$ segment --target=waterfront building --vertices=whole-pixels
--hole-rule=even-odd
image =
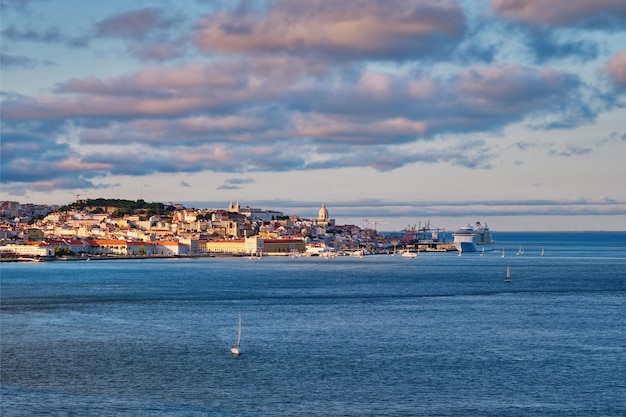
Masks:
[[[199,240],[199,248],[201,252],[212,253],[219,253],[240,255],[249,254],[258,254],[262,253],[269,254],[287,254],[296,251],[301,252],[305,252],[305,243],[303,239],[299,238],[273,239],[267,239],[256,236],[248,238],[242,239],[214,240]]]
[[[153,246],[156,254],[165,255],[187,255],[189,252],[189,246],[176,241],[157,241]]]
[[[297,251],[301,253],[305,252],[306,248],[305,241],[301,238],[283,238],[281,239],[264,239],[264,243],[265,253],[272,254],[287,254],[292,253]]]
[[[145,253],[153,253],[152,245],[148,245],[144,242],[136,241],[130,241],[115,239],[99,239],[91,242],[92,248],[92,253],[105,255],[109,254],[116,255],[135,255],[139,254],[145,250]],[[144,246],[144,250],[139,249]]]
[[[0,252],[7,253],[11,253],[22,256],[35,257],[50,257],[55,255],[54,248],[46,243],[42,242],[26,242],[21,244],[8,244],[0,247]]]
[[[199,247],[201,252],[212,253],[237,254],[246,254],[246,248],[245,239],[221,239],[217,240],[199,240]]]

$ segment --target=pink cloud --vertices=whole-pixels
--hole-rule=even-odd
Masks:
[[[369,143],[383,143],[388,138],[399,136],[409,136],[414,137],[424,135],[427,129],[427,124],[422,121],[410,120],[406,118],[397,117],[365,123],[359,120],[353,120],[337,116],[317,114],[308,114],[306,115],[295,115],[293,119],[294,135],[300,137],[313,137],[323,139],[334,139],[341,137],[344,141],[364,144]]]
[[[130,76],[124,76],[101,79],[91,77],[70,80],[57,85],[56,93],[78,93],[102,96],[156,96],[161,95],[170,96],[174,93],[187,94],[204,89],[209,90],[214,96],[217,92],[229,90],[231,95],[236,91],[245,92],[254,90],[264,86],[271,86],[275,88],[282,88],[303,78],[311,76],[315,78],[326,75],[330,69],[328,63],[322,60],[284,56],[267,56],[241,59],[224,59],[219,62],[207,63],[196,62],[177,67],[167,67],[153,66],[145,68]]]
[[[549,25],[564,26],[577,23],[586,19],[603,16],[608,18],[617,16],[626,17],[626,2],[622,0],[491,0],[493,9],[497,14],[509,19],[519,21],[531,25]]]
[[[162,98],[134,98],[102,97],[94,96],[87,98],[83,97],[61,98],[44,96],[35,98],[23,98],[13,101],[3,109],[3,116],[10,119],[20,120],[35,119],[58,119],[80,117],[98,117],[102,116],[115,117],[162,116],[174,115],[216,104],[207,97],[193,96]]]
[[[568,74],[547,68],[539,69],[515,66],[503,66],[477,67],[461,71],[458,82],[458,89],[461,96],[482,104],[490,106],[501,106],[506,103],[510,110],[501,109],[501,111],[509,111],[513,108],[527,108],[540,101],[556,99],[567,91],[568,87],[576,82],[575,78]]]
[[[105,36],[125,37],[136,38],[144,38],[151,31],[156,28],[169,28],[175,21],[164,17],[162,10],[154,8],[146,8],[123,13],[109,17],[102,20],[96,25],[96,31],[98,35]]]
[[[626,50],[615,54],[608,61],[605,68],[610,78],[617,84],[622,87],[626,89]]]
[[[200,19],[196,36],[196,44],[205,51],[240,52],[265,52],[288,51],[298,53],[315,52],[333,56],[342,55],[368,57],[379,57],[416,54],[435,51],[442,48],[443,38],[458,39],[464,31],[464,15],[458,4],[448,1],[424,1],[390,0],[383,2],[366,2],[345,0],[340,2],[302,0],[298,1],[278,1],[272,4],[266,14],[254,13],[239,15],[234,12],[217,14]],[[433,37],[437,37],[440,42],[433,42]]]
[[[233,116],[214,117],[200,116],[190,117],[179,121],[178,127],[188,132],[204,133],[218,131],[231,131],[257,129],[265,126],[265,123],[257,118],[251,117],[233,115]]]
[[[101,170],[103,171],[107,171],[113,168],[112,164],[104,163],[91,163],[83,162],[77,158],[73,157],[68,159],[52,164],[55,169],[61,170],[65,172],[72,172],[95,171]]]
[[[210,64],[200,63],[193,63],[185,66],[165,68],[159,67],[148,67],[131,76],[114,77],[103,80],[91,77],[82,79],[73,79],[59,85],[56,91],[66,93],[80,93],[100,95],[135,95],[139,93],[153,93],[161,91],[170,91],[174,89],[199,88],[203,87],[222,88],[230,88],[240,86],[245,82],[245,77],[238,75],[243,72],[231,63]]]

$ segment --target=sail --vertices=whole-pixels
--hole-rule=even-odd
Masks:
[[[239,355],[240,353],[241,330],[241,313],[239,313],[238,324],[237,342],[236,343],[230,350],[233,355]]]
[[[241,334],[241,314],[239,314],[238,327],[237,343],[236,344],[238,348],[240,346]]]

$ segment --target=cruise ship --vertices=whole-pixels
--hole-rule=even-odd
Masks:
[[[480,222],[476,222],[475,227],[468,224],[453,233],[455,248],[460,252],[490,251],[494,249],[494,244],[491,232],[486,224],[481,224]]]

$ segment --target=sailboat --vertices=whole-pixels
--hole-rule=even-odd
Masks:
[[[510,268],[508,264],[507,263],[505,277],[505,282],[510,282],[511,277],[510,272]]]
[[[502,253],[501,257],[504,258],[505,256],[505,251],[503,247],[502,252]]]
[[[544,256],[545,252],[543,247],[542,246],[541,255],[542,256]]]
[[[484,256],[484,254],[485,250],[483,246],[482,251],[480,256]]]
[[[231,347],[230,351],[232,355],[238,356],[241,352],[240,344],[241,334],[241,313],[239,313],[238,327],[237,340],[237,341],[235,345]]]

